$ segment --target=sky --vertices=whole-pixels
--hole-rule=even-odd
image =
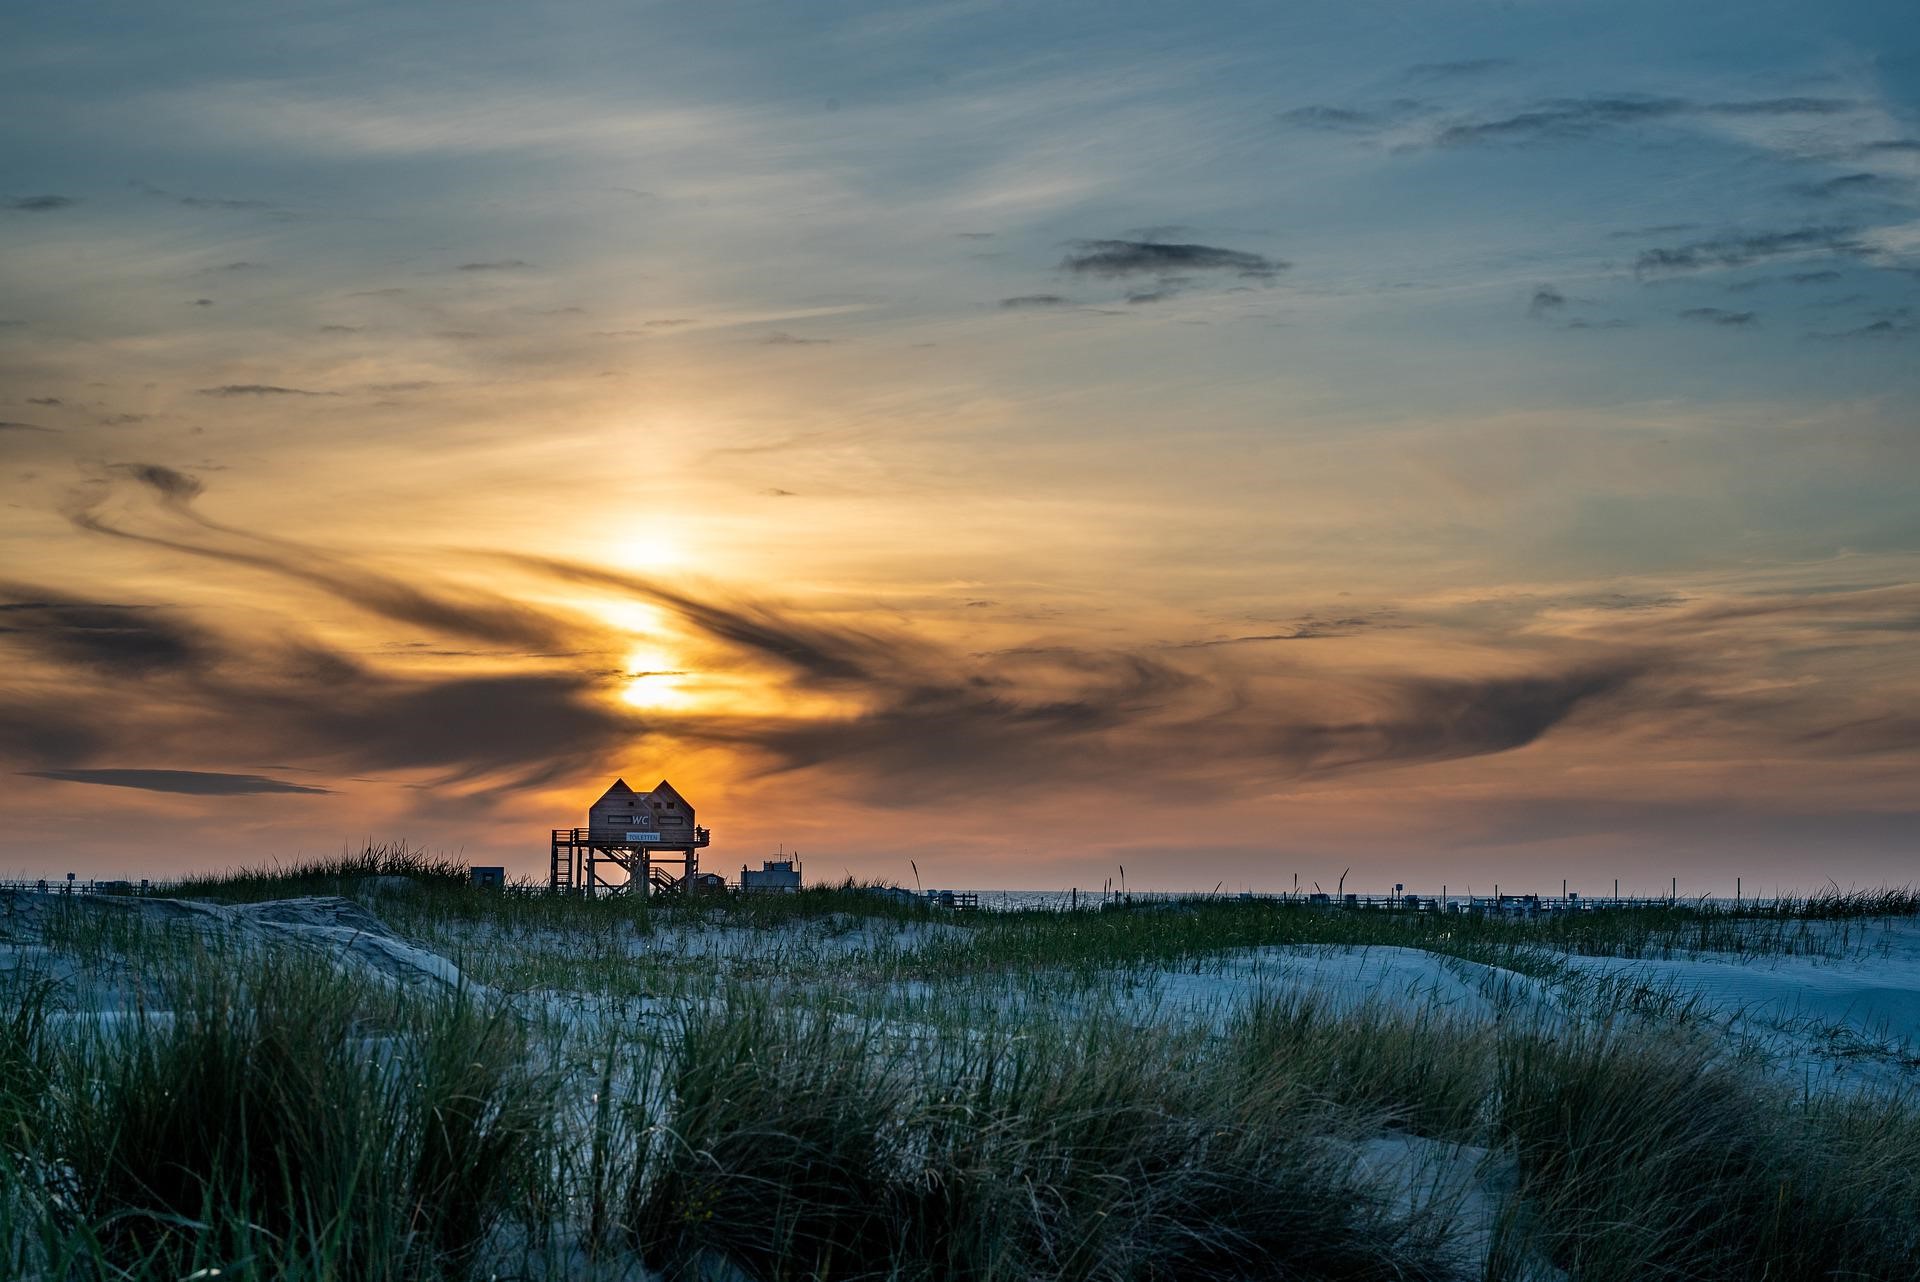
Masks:
[[[575,825],[610,780],[673,781],[714,833],[708,868],[798,851],[809,873],[963,886],[1214,888],[1491,888],[1731,893],[1920,881],[1920,32],[1909,3],[1732,3],[860,4],[15,4],[0,14],[0,875],[150,876],[297,860],[387,839],[544,876],[548,829]]]

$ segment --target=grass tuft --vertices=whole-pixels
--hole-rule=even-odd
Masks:
[[[256,958],[243,974],[228,966],[191,968],[171,983],[172,1010],[143,1012],[73,1048],[62,1075],[54,1144],[70,1172],[68,1224],[113,1268],[180,1275],[203,1269],[303,1272],[320,1264],[335,1277],[430,1278],[472,1256],[530,1173],[539,1133],[539,1100],[523,1076],[524,1053],[512,1025],[460,992],[422,1004],[350,977],[273,955]]]
[[[627,1229],[651,1265],[677,1277],[719,1257],[762,1279],[829,1277],[1000,1279],[1416,1278],[1441,1275],[1427,1227],[1387,1215],[1379,1196],[1358,1182],[1336,1138],[1355,1125],[1275,1074],[1223,1071],[1204,1035],[1100,1021],[1059,1032],[1033,1026],[1007,1037],[937,1037],[931,1046],[887,1038],[870,1023],[746,998],[685,1016],[664,1084],[660,1130],[632,1184]]]
[[[1554,1262],[1579,1279],[1909,1279],[1920,1275],[1920,1253],[1915,1250],[1913,1180],[1886,1176],[1916,1155],[1911,1115],[1894,1131],[1862,1129],[1858,1113],[1801,1107],[1781,1088],[1765,1084],[1711,1043],[1604,1027],[1508,1037],[1501,1051],[1498,1134],[1515,1151],[1532,1236]]]
[[[354,895],[371,879],[405,879],[421,886],[448,889],[470,889],[470,873],[466,862],[449,856],[432,854],[403,842],[377,843],[370,841],[358,852],[343,851],[340,855],[187,877],[166,884],[165,891],[173,897],[232,902],[243,902],[306,895]]]

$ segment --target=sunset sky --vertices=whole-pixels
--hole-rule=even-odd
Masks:
[[[1716,891],[1920,881],[1920,29],[1911,3],[870,4],[13,4],[0,33],[0,875],[149,876],[334,853],[371,835],[544,875],[547,828],[575,824],[614,775],[642,788],[669,776],[714,830],[714,868],[797,848],[809,872],[981,887],[1150,886],[1251,888],[1428,886]]]

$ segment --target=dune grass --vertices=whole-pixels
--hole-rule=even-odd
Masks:
[[[946,915],[843,888],[769,900],[593,901],[502,895],[380,862],[248,876],[214,888],[245,900],[346,888],[419,943],[460,957],[493,987],[399,987],[312,952],[238,942],[207,923],[146,921],[123,904],[61,899],[33,905],[46,957],[0,975],[0,1275],[28,1279],[331,1278],[630,1277],[638,1260],[663,1277],[951,1279],[1402,1278],[1577,1280],[1920,1277],[1920,1113],[1912,1096],[1790,1090],[1675,1004],[1600,994],[1557,1023],[1516,1012],[1478,1019],[1261,993],[1218,1020],[1100,996],[1118,978],[1214,965],[1245,947],[1389,945],[1551,967],[1556,950],[1688,949],[1730,924],[1781,951],[1863,944],[1879,926],[1844,904],[1746,919],[1694,908],[1621,910],[1614,920],[1508,921],[1212,900],[1143,911]],[[1449,1196],[1379,1174],[1360,1155],[1381,1143],[1465,1165],[1489,1205],[1476,1221]],[[93,1018],[67,1004],[107,990],[131,1002],[118,1019]]]
[[[53,1049],[47,1026],[55,991],[54,980],[31,965],[17,967],[0,976],[0,1170],[17,1169],[22,1162],[30,1161],[45,1127],[49,1100]]]
[[[371,878],[396,878],[419,888],[466,889],[471,877],[466,861],[450,855],[435,855],[402,841],[377,843],[369,840],[359,852],[343,851],[337,856],[312,858],[185,877],[164,883],[165,894],[180,898],[240,902],[308,895],[353,895]]]
[[[1101,1020],[1063,1028],[1027,1027],[1014,1037],[942,1036],[916,1045],[870,1023],[850,1023],[748,997],[713,1010],[690,1011],[679,1025],[661,1094],[660,1130],[631,1183],[624,1227],[648,1261],[671,1273],[712,1255],[729,1259],[759,1278],[861,1277],[1005,1279],[1414,1278],[1442,1276],[1432,1248],[1439,1225],[1385,1214],[1380,1196],[1356,1179],[1338,1139],[1371,1129],[1368,1118],[1334,1108],[1270,1065],[1223,1072],[1206,1037]]]
[[[1519,1168],[1529,1238],[1575,1278],[1909,1279],[1920,1275],[1920,1208],[1912,1172],[1918,1159],[1911,1107],[1888,1100],[1808,1107],[1780,1086],[1764,1084],[1710,1043],[1605,1026],[1502,1038],[1494,1135],[1511,1146]]]
[[[163,977],[164,1007],[91,1027],[46,1056],[36,1133],[11,1173],[14,1208],[38,1207],[34,1232],[13,1234],[14,1276],[176,1277],[236,1274],[269,1277],[433,1278],[456,1275],[535,1181],[548,1110],[514,1018],[460,990],[425,999],[402,995],[296,957],[269,953],[242,958],[213,954]]]
[[[1749,911],[1728,906],[1687,904],[1613,908],[1533,917],[1332,908],[1289,902],[1210,899],[1156,901],[1107,911],[982,913],[959,919],[972,937],[929,942],[903,961],[906,966],[932,976],[989,970],[1189,967],[1232,951],[1258,947],[1408,947],[1550,978],[1561,971],[1555,959],[1569,954],[1631,958],[1696,956],[1701,954],[1845,956],[1887,918],[1920,915],[1920,899],[1904,891],[1832,897]]]

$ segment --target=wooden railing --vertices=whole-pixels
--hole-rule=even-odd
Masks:
[[[577,828],[552,830],[552,842],[562,845],[600,845],[631,846],[635,848],[657,847],[668,850],[679,849],[689,845],[706,847],[710,842],[710,830],[696,825],[692,830],[692,838],[687,838],[678,832],[662,831],[657,841],[625,841],[622,834],[633,829],[603,829]]]

